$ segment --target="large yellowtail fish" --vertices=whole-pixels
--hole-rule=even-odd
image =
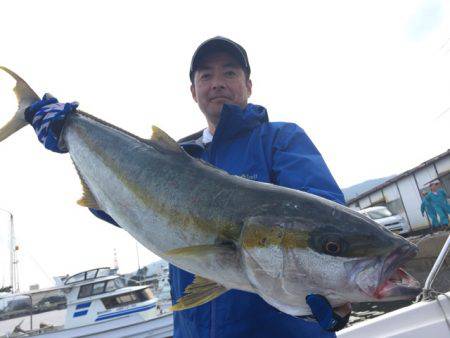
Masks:
[[[310,314],[310,310],[305,301],[305,296],[311,293],[322,294],[334,307],[350,302],[382,301],[412,298],[420,292],[419,282],[398,267],[418,253],[414,245],[360,214],[334,202],[303,192],[269,184],[261,183],[230,175],[186,154],[172,138],[154,126],[152,139],[143,139],[83,112],[75,111],[66,121],[62,136],[82,181],[84,194],[79,203],[84,206],[103,210],[114,218],[118,224],[151,251],[173,264],[196,275],[194,282],[186,289],[186,294],[173,309],[180,310],[200,305],[217,297],[232,288],[255,293],[279,310],[295,316]],[[19,108],[12,120],[0,130],[0,141],[26,125],[23,110],[39,98],[21,78],[6,68],[0,67],[17,81],[15,92],[19,102]]]

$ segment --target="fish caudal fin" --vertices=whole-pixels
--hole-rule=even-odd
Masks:
[[[14,90],[18,103],[19,107],[16,113],[10,121],[5,125],[0,128],[0,142],[8,137],[28,124],[25,119],[24,113],[26,108],[39,99],[39,97],[23,79],[13,72],[6,67],[0,66],[0,69],[6,72],[16,80],[16,84]]]
[[[171,311],[179,311],[187,309],[201,305],[206,303],[218,297],[227,291],[225,287],[220,285],[215,282],[196,275],[194,280],[192,284],[188,285],[185,290],[185,295],[178,300],[176,304],[171,307]]]

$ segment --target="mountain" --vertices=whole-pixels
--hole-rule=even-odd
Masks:
[[[142,267],[138,270],[128,273],[122,275],[126,278],[130,278],[134,276],[137,276],[141,278],[148,277],[159,274],[163,273],[163,271],[168,269],[168,262],[161,259],[157,261],[150,263]]]
[[[385,177],[373,179],[365,181],[347,188],[343,188],[342,190],[344,194],[345,200],[346,201],[348,201],[353,198],[377,186],[382,184],[388,180],[396,176],[397,175],[393,175]]]

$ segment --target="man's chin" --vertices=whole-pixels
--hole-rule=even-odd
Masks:
[[[213,116],[220,116],[221,113],[224,105],[225,103],[223,102],[221,103],[214,103],[209,105],[208,110],[208,115]]]

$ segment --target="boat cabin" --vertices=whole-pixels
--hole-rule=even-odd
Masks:
[[[79,273],[68,278],[64,282],[64,289],[66,293],[67,303],[67,310],[64,328],[77,327],[105,321],[113,320],[120,317],[129,316],[135,314],[154,316],[157,300],[147,286],[135,286],[127,287],[118,275],[116,275],[114,270],[107,268],[99,268]],[[152,308],[154,310],[149,313]]]

